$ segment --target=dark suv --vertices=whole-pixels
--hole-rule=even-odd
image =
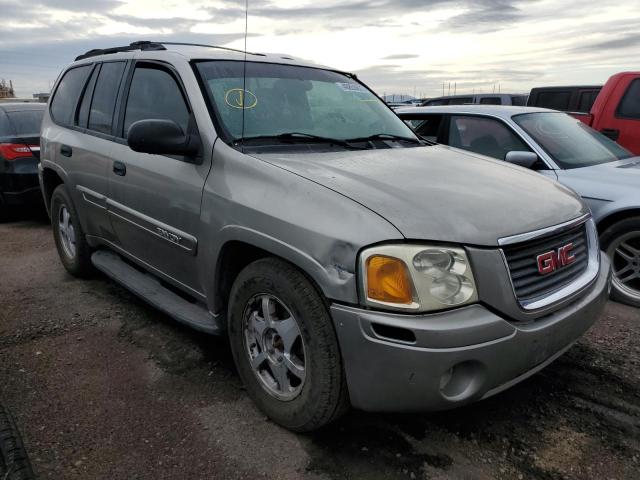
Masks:
[[[198,46],[140,43],[83,55],[60,76],[44,121],[42,133],[42,188],[52,219],[54,237],[62,263],[73,275],[86,275],[94,266],[174,318],[207,333],[228,335],[239,374],[256,404],[278,423],[298,431],[315,429],[340,415],[349,404],[370,411],[402,411],[451,408],[491,396],[540,370],[572,345],[597,319],[607,298],[611,265],[601,253],[594,224],[586,205],[568,188],[522,169],[487,159],[471,160],[470,154],[419,140],[391,109],[353,75],[286,57]]]
[[[11,206],[35,202],[42,203],[38,181],[38,165],[40,153],[40,147],[39,136],[43,115],[46,105],[34,103],[0,103],[0,218],[4,217]]]

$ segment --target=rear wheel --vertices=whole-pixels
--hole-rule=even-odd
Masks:
[[[277,259],[269,258],[259,260],[249,265],[240,273],[232,288],[229,304],[229,335],[235,362],[240,376],[253,400],[263,412],[280,425],[295,431],[310,431],[325,425],[343,413],[349,405],[338,344],[327,308],[319,293],[303,274],[286,262]]]
[[[54,190],[51,201],[51,221],[56,245],[60,259],[66,269],[74,276],[83,277],[89,276],[93,270],[90,258],[91,250],[86,240],[75,209],[63,183]]]
[[[614,224],[605,230],[601,236],[602,247],[607,253],[611,261],[613,272],[611,297],[619,302],[634,306],[640,307],[640,217],[633,217]]]

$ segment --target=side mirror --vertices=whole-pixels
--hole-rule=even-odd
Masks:
[[[509,151],[505,156],[504,160],[511,163],[527,168],[531,168],[539,159],[536,153],[527,151]]]
[[[177,123],[171,120],[159,119],[147,119],[134,122],[129,128],[127,138],[129,147],[136,152],[153,154],[176,155],[182,155],[188,157],[193,157],[198,153],[200,141],[197,135],[189,134],[185,134]]]

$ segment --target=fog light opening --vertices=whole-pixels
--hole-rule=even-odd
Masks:
[[[465,400],[477,394],[480,390],[485,382],[486,370],[482,363],[475,361],[466,361],[457,364],[447,370],[441,375],[439,384],[441,393],[448,401],[460,401]]]

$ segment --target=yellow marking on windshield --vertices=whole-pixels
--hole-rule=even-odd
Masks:
[[[228,90],[225,94],[225,103],[229,106],[233,108],[242,109],[249,109],[253,108],[257,105],[258,101],[257,97],[250,91],[238,88]]]

